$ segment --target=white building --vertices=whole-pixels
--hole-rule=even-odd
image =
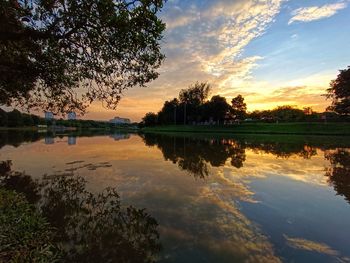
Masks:
[[[54,144],[54,142],[55,144],[54,137],[45,137],[45,144]]]
[[[54,114],[51,112],[46,112],[45,110],[45,119],[48,120],[53,120],[54,118]]]
[[[68,136],[68,145],[76,145],[76,137],[74,136]]]
[[[74,112],[68,112],[67,117],[68,120],[76,120],[76,113]]]
[[[115,124],[130,124],[130,119],[126,118],[115,117],[115,118],[110,120],[110,123]]]
[[[109,136],[114,139],[116,141],[128,139],[130,138],[130,135],[128,134],[120,134],[116,133]]]

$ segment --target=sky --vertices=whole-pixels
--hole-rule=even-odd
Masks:
[[[116,111],[104,109],[98,102],[91,105],[83,119],[105,120],[118,116],[129,118],[133,121],[139,121],[148,112],[158,112],[165,101],[178,96],[179,91],[198,81],[211,83],[213,89],[211,95],[219,94],[226,97],[228,102],[240,93],[245,99],[249,111],[273,108],[280,105],[294,105],[300,108],[311,107],[317,111],[323,111],[330,103],[322,95],[329,86],[330,81],[336,78],[338,71],[350,65],[350,0],[168,0],[160,14],[167,27],[161,45],[166,58],[159,70],[160,76],[145,88],[135,87],[125,92]]]

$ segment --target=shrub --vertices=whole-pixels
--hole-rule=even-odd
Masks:
[[[27,202],[24,196],[13,191],[2,189],[0,189],[0,262],[55,262],[58,258],[58,254],[56,249],[52,244],[52,239],[53,235],[52,229],[47,222],[39,213],[35,211],[34,207]]]

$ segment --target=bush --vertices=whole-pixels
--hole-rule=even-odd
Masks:
[[[52,240],[53,234],[52,230],[47,222],[39,213],[35,211],[34,207],[27,202],[24,196],[13,191],[0,189],[0,262],[55,262],[58,258],[58,254],[56,249],[52,244]]]
[[[160,250],[159,235],[157,229],[158,223],[144,210],[122,205],[118,194],[115,188],[108,188],[99,194],[94,194],[86,190],[86,182],[83,177],[58,175],[45,176],[39,181],[34,181],[27,174],[11,171],[11,161],[0,162],[0,262],[51,262],[59,258],[60,262],[121,262],[151,263],[155,261]]]

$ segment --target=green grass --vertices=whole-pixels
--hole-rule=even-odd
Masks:
[[[350,136],[350,123],[243,123],[238,125],[218,126],[209,126],[179,125],[169,125],[163,126],[147,127],[142,129],[143,132],[174,132],[207,133],[219,133],[242,134],[283,134],[306,135],[343,135]]]
[[[12,130],[17,131],[15,130],[26,131],[36,131],[39,129],[35,126],[27,126],[25,127],[0,127],[0,131],[5,131]]]

